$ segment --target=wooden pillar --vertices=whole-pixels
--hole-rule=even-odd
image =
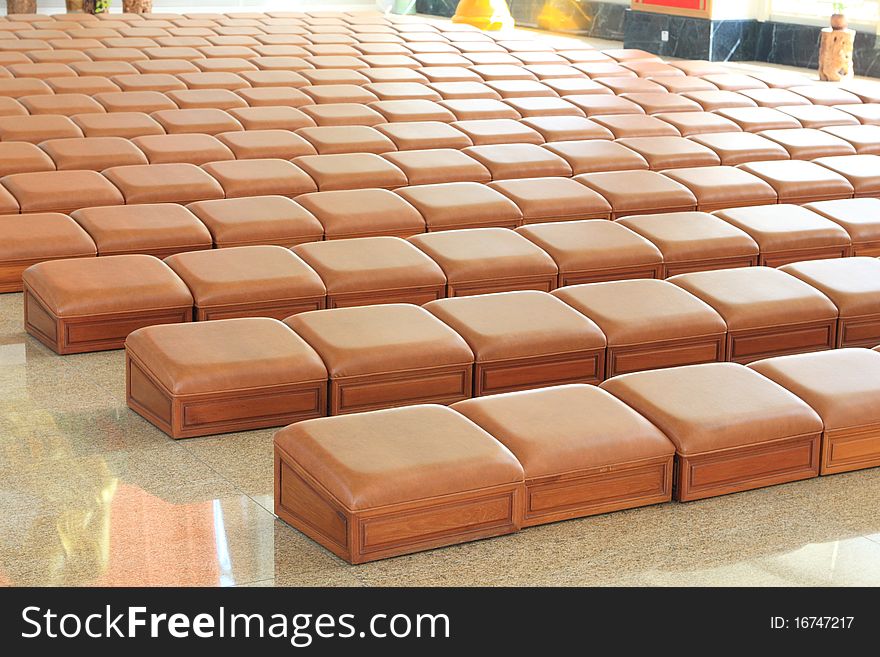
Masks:
[[[7,0],[7,14],[35,14],[37,5],[36,0]]]
[[[818,60],[820,80],[831,81],[838,81],[853,78],[853,54],[854,40],[856,32],[850,29],[835,30],[831,28],[822,28]]]

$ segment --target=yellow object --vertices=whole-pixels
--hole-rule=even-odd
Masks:
[[[457,6],[456,12],[452,19],[453,23],[464,23],[472,25],[482,30],[493,30],[512,29],[515,23],[505,0],[460,0]]]

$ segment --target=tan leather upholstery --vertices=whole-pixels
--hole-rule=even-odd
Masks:
[[[860,155],[848,155],[829,157],[822,157],[814,160],[814,163],[821,165],[847,179],[854,189],[854,196],[859,197],[877,197],[880,193],[880,156],[867,154]]]
[[[743,366],[730,363],[713,363],[635,373],[609,379],[600,386],[655,424],[674,444],[679,455],[694,456],[822,431],[822,420],[809,406],[787,390]]]
[[[237,90],[236,93],[245,100],[250,107],[259,107],[266,106],[277,107],[286,106],[296,108],[314,103],[313,99],[298,89],[288,87],[270,86],[254,86],[257,88],[246,88]],[[275,75],[282,72],[259,72],[264,75]]]
[[[262,159],[266,158],[291,159],[304,155],[312,155],[316,154],[315,148],[305,139],[289,130],[275,129],[271,130],[256,130],[236,131],[217,134],[216,138],[232,152],[236,159]],[[217,160],[223,158],[213,158]]]
[[[874,125],[843,125],[824,128],[824,131],[852,144],[858,154],[871,154],[876,155],[880,154],[880,126]]]
[[[720,157],[722,165],[729,166],[735,166],[743,163],[773,160],[789,160],[788,152],[780,145],[759,135],[748,132],[726,132],[695,135],[690,138],[694,141],[711,149]]]
[[[802,206],[819,214],[843,227],[848,233],[852,239],[855,255],[859,255],[860,248],[863,244],[880,240],[880,199],[864,198],[857,199],[845,199],[810,203]]]
[[[386,122],[385,118],[379,113],[365,105],[354,103],[330,103],[326,104],[302,106],[299,110],[313,120],[317,126],[345,126],[356,125],[373,126]]]
[[[502,194],[484,185],[470,182],[459,182],[416,186],[399,189],[397,193],[421,214],[429,231],[447,230],[459,228],[488,227],[494,226],[509,227],[519,226],[522,220],[522,213],[516,205]]]
[[[624,171],[644,169],[650,168],[647,161],[639,154],[616,142],[598,139],[563,141],[548,143],[543,147],[566,160],[575,175],[604,171]]]
[[[557,221],[610,218],[611,207],[603,197],[594,191],[569,178],[561,178],[547,177],[506,180],[493,182],[489,186],[505,195],[517,205],[523,214],[523,224]]]
[[[243,198],[197,201],[186,206],[211,232],[215,247],[220,248],[249,245],[272,244],[289,247],[304,242],[317,241],[323,238],[324,228],[313,215],[291,199],[281,196],[255,196]]]
[[[421,405],[348,416],[341,416],[297,423],[275,434],[276,447],[296,463],[327,490],[338,503],[351,510],[363,510],[523,481],[522,467],[509,450],[472,422],[448,408],[432,405]],[[350,440],[351,435],[362,436],[362,440]]]
[[[710,211],[734,207],[775,203],[777,199],[776,191],[763,180],[743,170],[728,166],[716,166],[712,167],[704,167],[682,168],[663,172],[665,176],[687,187],[697,197],[697,210]]]
[[[837,306],[841,318],[847,318],[880,314],[880,260],[869,257],[856,257],[811,261],[794,263],[782,266],[780,270],[798,278],[823,293]]]
[[[41,115],[55,115],[70,116],[75,114],[103,112],[104,108],[88,95],[81,93],[58,93],[54,95],[43,95],[20,97],[19,101],[29,112],[32,116]]]
[[[271,130],[275,129],[294,130],[315,125],[315,121],[300,109],[288,106],[280,106],[274,107],[260,106],[256,107],[238,108],[229,110],[228,114],[246,130]],[[230,127],[229,130],[235,130],[241,128]]]
[[[54,163],[44,150],[33,144],[25,142],[0,142],[0,177],[16,173],[23,173],[45,171],[51,171],[56,168]]]
[[[428,150],[420,150],[386,153],[382,156],[406,174],[409,185],[417,185],[438,183],[470,181],[475,182],[488,182],[492,179],[489,170],[477,160],[458,150],[437,148]]]
[[[826,168],[814,163],[796,160],[783,160],[766,162],[752,162],[740,166],[745,170],[763,179],[776,190],[780,203],[804,203],[812,201],[851,197],[854,192],[853,186],[843,177]]]
[[[441,101],[437,104],[451,112],[454,117],[452,120],[461,121],[495,119],[520,119],[519,113],[508,105],[498,100],[479,98],[458,98]]]
[[[170,109],[154,111],[151,115],[169,134],[180,133],[192,133],[213,134],[242,129],[241,124],[225,111],[217,109]]]
[[[49,259],[73,258],[95,256],[97,252],[93,241],[79,225],[67,216],[59,213],[34,213],[26,216],[26,221],[18,214],[0,215],[0,262],[5,263]]]
[[[390,139],[399,151],[418,150],[429,148],[454,148],[459,149],[472,145],[471,139],[460,131],[448,124],[434,121],[421,122],[395,123],[380,124],[374,128]]]
[[[93,137],[89,138],[70,138],[47,140],[39,145],[53,160],[58,170],[74,170],[79,169],[100,171],[108,167],[135,164],[147,164],[147,159],[137,146],[133,144],[128,140],[118,137]]]
[[[325,127],[300,128],[297,134],[307,140],[319,154],[348,153],[375,153],[379,154],[396,150],[394,143],[387,137],[373,128],[366,126],[349,126],[345,127],[325,126]]]
[[[313,102],[318,104],[339,103],[351,103],[366,104],[378,100],[378,97],[360,85],[352,84],[330,84],[326,85],[303,87],[303,93],[313,100]]]
[[[601,125],[614,134],[614,138],[643,137],[680,136],[678,130],[669,123],[652,116],[624,114],[625,115],[591,116],[592,120]]]
[[[615,172],[594,173],[579,175],[575,179],[600,194],[611,204],[614,218],[627,215],[651,212],[669,212],[694,210],[696,206],[696,198],[686,187],[658,173],[649,171],[621,171]]]
[[[140,112],[127,112],[122,111],[111,113],[95,113],[74,115],[70,118],[81,130],[86,137],[95,137],[110,136],[130,138],[146,135],[158,135],[165,134],[164,129],[148,115]]]
[[[26,270],[23,276],[24,284],[52,314],[59,318],[97,315],[192,306],[192,297],[187,287],[174,272],[158,259],[145,255],[120,255],[100,258],[80,258],[42,262]],[[107,294],[112,289],[115,293]]]
[[[277,195],[294,197],[302,194],[316,191],[317,187],[309,175],[292,163],[282,159],[251,159],[247,160],[231,160],[207,163],[201,168],[221,185],[227,198],[260,195]]]
[[[618,139],[618,143],[630,149],[644,157],[652,170],[659,170],[689,167],[712,167],[720,164],[720,159],[712,150],[683,137],[637,137]]]
[[[574,140],[613,139],[613,134],[606,128],[588,119],[577,116],[536,116],[521,120],[522,125],[527,126],[538,132],[546,142],[553,142]]]
[[[316,183],[319,190],[324,191],[368,188],[373,187],[387,189],[393,189],[407,184],[406,177],[402,171],[386,160],[377,155],[369,153],[358,153],[356,154],[343,154],[304,156],[295,158],[294,163],[311,176]]]
[[[792,159],[811,160],[822,157],[855,155],[855,149],[847,142],[820,130],[809,128],[799,128],[801,129],[768,130],[761,132],[762,136],[783,146],[788,152]]]
[[[508,118],[498,118],[494,119],[474,119],[454,122],[450,125],[464,135],[475,145],[503,144],[507,143],[526,144],[541,144],[545,141],[542,136],[523,122]]]
[[[133,138],[132,142],[146,157],[151,164],[168,163],[187,163],[197,165],[220,160],[234,159],[234,155],[225,145],[212,135],[200,134],[162,134],[160,135],[149,135]]]
[[[302,313],[286,319],[285,323],[300,335],[320,354],[332,378],[366,375],[472,363],[473,355],[466,342],[454,331],[423,308],[407,304],[389,304],[327,310]],[[359,327],[357,332],[350,331],[353,325]]]
[[[91,171],[49,171],[43,172],[12,174],[0,179],[0,183],[15,199],[23,212],[68,212],[84,207],[103,205],[122,205],[123,198],[118,189],[99,173]],[[8,200],[0,199],[0,207],[4,206],[4,212],[16,211],[8,208],[9,204]]]
[[[671,125],[684,137],[700,134],[731,132],[741,131],[738,125],[728,119],[716,113],[701,111],[686,112],[658,113],[653,116]]]
[[[833,126],[859,125],[858,119],[848,113],[835,108],[822,105],[812,105],[807,101],[802,105],[781,107],[780,111],[793,117],[805,128],[816,129]],[[798,97],[795,93],[791,95]]]
[[[3,142],[22,141],[36,144],[49,139],[81,137],[82,133],[78,126],[65,116],[55,115],[37,115],[24,117],[16,116],[10,116],[0,117],[0,138]]]
[[[297,200],[300,205],[314,215],[322,225],[327,239],[338,239],[361,236],[393,234],[403,236],[425,232],[425,221],[416,209],[399,196],[387,190],[381,189],[357,189],[355,190],[331,191],[302,195]]]
[[[153,165],[139,165],[111,168],[104,171],[103,175],[120,190],[127,204],[168,202],[183,203],[224,197],[223,189],[219,183],[197,166],[190,164],[157,164]],[[88,205],[99,205],[102,203],[91,203]]]
[[[126,341],[126,349],[142,362],[148,364],[151,374],[172,396],[233,391],[323,380],[327,377],[326,369],[315,351],[298,336],[277,320],[266,318],[242,318],[185,324],[158,325],[140,329],[129,335]]]
[[[484,165],[490,172],[493,180],[550,176],[570,176],[572,172],[571,168],[564,159],[545,149],[533,144],[497,144],[493,145],[480,145],[467,148],[463,151]]]

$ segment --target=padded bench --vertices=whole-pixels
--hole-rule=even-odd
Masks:
[[[158,259],[144,255],[124,255],[98,258],[80,258],[42,262],[31,267],[23,273],[25,327],[28,333],[60,355],[122,348],[127,335],[138,328],[159,324],[188,322],[192,320],[192,296],[186,286],[173,271]]]
[[[427,303],[424,308],[455,330],[469,345],[475,356],[473,396],[477,396],[569,383],[598,383],[604,379],[606,337],[595,323],[551,295],[536,291],[511,292],[444,299]]]
[[[600,220],[578,221],[535,224],[519,227],[517,232],[531,241],[550,255],[556,263],[559,271],[558,287],[592,282],[639,278],[658,278],[662,276],[663,258],[659,249],[648,240],[618,223]]]
[[[489,187],[504,194],[518,206],[523,215],[523,225],[535,223],[554,222],[571,220],[610,219],[611,206],[600,194],[569,178],[554,177],[503,180],[489,183]]]
[[[397,237],[378,236],[308,243],[294,247],[294,252],[318,274],[326,287],[327,307],[331,308],[388,303],[404,303],[421,304],[446,296],[446,277],[439,265],[407,241]]]
[[[712,363],[628,374],[607,380],[601,386],[658,427],[676,446],[677,466],[673,497],[681,501],[689,501],[815,477],[819,474],[820,440],[823,429],[822,420],[806,403],[780,386],[746,367],[730,363]]]
[[[846,178],[818,164],[799,160],[781,160],[775,161],[752,162],[740,165],[742,169],[765,180],[776,191],[779,203],[789,203],[802,204],[816,201],[849,198],[854,195],[854,188]]]
[[[709,212],[731,208],[776,203],[777,199],[776,191],[762,179],[738,168],[727,166],[685,168],[663,171],[663,175],[686,187],[695,195],[697,203],[696,209],[703,212]]]
[[[515,228],[521,224],[523,216],[519,208],[504,195],[486,185],[470,182],[456,182],[406,187],[395,191],[399,195],[419,212],[423,218],[428,232],[465,228],[496,227]]]
[[[854,257],[829,260],[818,260],[794,263],[783,266],[779,269],[798,278],[826,295],[837,307],[839,314],[836,347],[872,347],[880,343],[880,260],[869,257]]]
[[[232,199],[219,199],[194,202],[186,206],[210,231],[215,248],[222,248],[255,245],[277,245],[289,247],[306,242],[323,240],[324,228],[313,215],[291,199],[281,196],[252,196]]]
[[[408,240],[440,266],[445,276],[446,283],[444,296],[452,297],[520,290],[537,290],[548,292],[557,286],[558,270],[552,258],[532,242],[514,231],[502,228],[475,228],[429,233],[412,237]]]
[[[643,370],[726,360],[726,324],[719,314],[704,302],[678,287],[666,281],[645,279],[606,282],[571,286],[554,290],[553,295],[579,311],[598,325],[607,338],[606,365],[606,377]]]
[[[126,394],[128,406],[174,439],[277,426],[326,415],[327,371],[315,351],[280,321],[268,318],[240,318],[207,322],[147,327],[132,333],[126,341]]]
[[[101,173],[121,191],[125,204],[168,203],[179,203],[184,204],[196,201],[224,198],[224,191],[220,184],[203,170],[195,165],[183,163],[167,164],[132,165],[110,168]],[[88,206],[108,205],[108,203],[93,203]]]
[[[432,404],[296,423],[275,434],[275,514],[347,562],[354,564],[514,532],[520,528],[524,491],[522,466],[506,447],[465,417],[447,408]]]
[[[22,273],[31,266],[47,260],[96,257],[97,253],[93,240],[79,225],[68,216],[58,213],[36,213],[24,216],[18,214],[0,215],[0,293],[22,291]]]
[[[832,351],[767,359],[753,363],[749,367],[785,388],[810,405],[819,415],[823,422],[820,474],[826,475],[880,466],[880,414],[880,353],[866,349],[840,349]]]
[[[838,311],[830,299],[810,285],[784,272],[766,267],[751,267],[682,274],[668,280],[701,299],[716,310],[727,323],[728,331],[726,354],[729,360],[740,363],[746,363],[765,357],[836,348]]]
[[[302,195],[297,198],[297,202],[321,223],[326,240],[330,240],[372,236],[389,236],[406,237],[426,231],[425,221],[417,210],[399,195],[384,189],[355,189],[351,190],[324,191]]]
[[[101,174],[93,171],[74,170],[76,171],[52,171],[11,174],[0,179],[0,184],[15,198],[11,205],[18,204],[22,213],[37,213],[52,212],[69,213],[80,208],[105,205],[120,205],[124,203],[123,196],[117,188]],[[14,212],[15,208],[10,206],[8,193],[5,198],[0,198],[4,213]]]
[[[665,278],[682,273],[739,267],[754,266],[758,264],[759,250],[758,244],[744,231],[710,214],[698,212],[634,215],[617,220],[617,222],[642,236],[656,246],[663,255],[663,263],[661,277]]]
[[[388,304],[346,308],[338,308],[299,314],[288,318],[284,321],[314,348],[322,358],[330,375],[329,396],[329,416],[420,403],[452,403],[472,396],[474,355],[462,337],[423,308],[407,304]]]
[[[280,246],[267,245],[263,246],[247,246],[181,253],[166,258],[165,262],[184,282],[193,295],[195,320],[199,321],[247,317],[268,317],[282,319],[300,312],[323,309],[326,302],[326,290],[323,282],[315,271],[289,250]]]
[[[657,172],[656,171],[618,171],[578,175],[574,179],[600,194],[612,205],[612,219],[634,214],[690,211],[695,210],[697,201],[693,193],[685,186]]]
[[[852,241],[852,256],[880,256],[880,199],[872,198],[854,198],[828,201],[823,201],[806,204],[802,206],[838,224],[848,232]]]
[[[661,431],[612,395],[594,386],[572,384],[537,390],[504,394],[458,402],[451,407],[477,424],[505,445],[522,464],[525,474],[526,492],[522,525],[531,526],[669,501],[671,497],[674,447]]]

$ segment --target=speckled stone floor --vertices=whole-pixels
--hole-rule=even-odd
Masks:
[[[880,469],[817,479],[688,504],[675,503],[533,528],[510,536],[354,567],[349,566],[275,518],[272,513],[272,430],[173,441],[125,407],[123,353],[118,351],[58,357],[22,332],[22,295],[0,295],[0,585],[584,585],[880,585]]]

